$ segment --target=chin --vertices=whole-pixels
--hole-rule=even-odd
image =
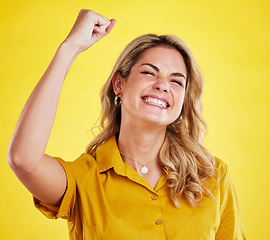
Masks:
[[[152,125],[152,127],[155,126],[165,127],[171,123],[170,121],[168,122],[169,121],[165,121],[161,119],[156,116],[154,117],[153,117],[145,119],[145,121]]]

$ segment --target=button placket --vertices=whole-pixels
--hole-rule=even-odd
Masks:
[[[159,197],[156,193],[151,195],[151,199],[154,201],[158,200]],[[162,220],[161,219],[157,219],[155,222],[156,225],[158,226],[162,224]]]
[[[159,219],[155,221],[156,226],[157,225],[161,225],[162,224],[162,220]]]
[[[151,196],[152,201],[153,200],[157,200],[158,199],[158,195],[154,194]]]

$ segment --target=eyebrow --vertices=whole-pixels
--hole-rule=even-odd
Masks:
[[[156,66],[150,63],[144,63],[140,66],[146,65],[152,67],[155,71],[160,72],[160,69]],[[177,72],[173,73],[171,73],[170,76],[181,77],[185,79],[186,79],[185,75],[181,73]]]

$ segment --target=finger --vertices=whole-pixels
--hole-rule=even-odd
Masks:
[[[107,27],[106,25],[106,29],[104,31],[97,26],[96,25],[94,29],[95,33],[99,34],[100,39],[101,38],[105,36],[110,33],[110,32],[115,25],[116,24],[116,20],[114,19],[112,19],[108,22],[110,23]]]
[[[115,19],[111,19],[110,21],[110,25],[105,29],[107,30],[105,30],[107,34],[110,33],[110,32],[114,27],[116,23],[116,20]]]
[[[100,34],[104,33],[109,24],[99,25],[100,24],[95,24],[94,29],[93,28],[94,33],[96,33]]]
[[[97,14],[96,17],[96,19],[94,19],[95,26],[94,27],[94,31],[95,33],[99,33],[99,34],[103,33],[110,24],[110,21],[105,17],[101,15]]]

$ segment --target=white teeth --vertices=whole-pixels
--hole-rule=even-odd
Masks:
[[[167,108],[167,103],[161,100],[154,98],[148,97],[144,99],[145,102],[158,106],[163,108]]]

